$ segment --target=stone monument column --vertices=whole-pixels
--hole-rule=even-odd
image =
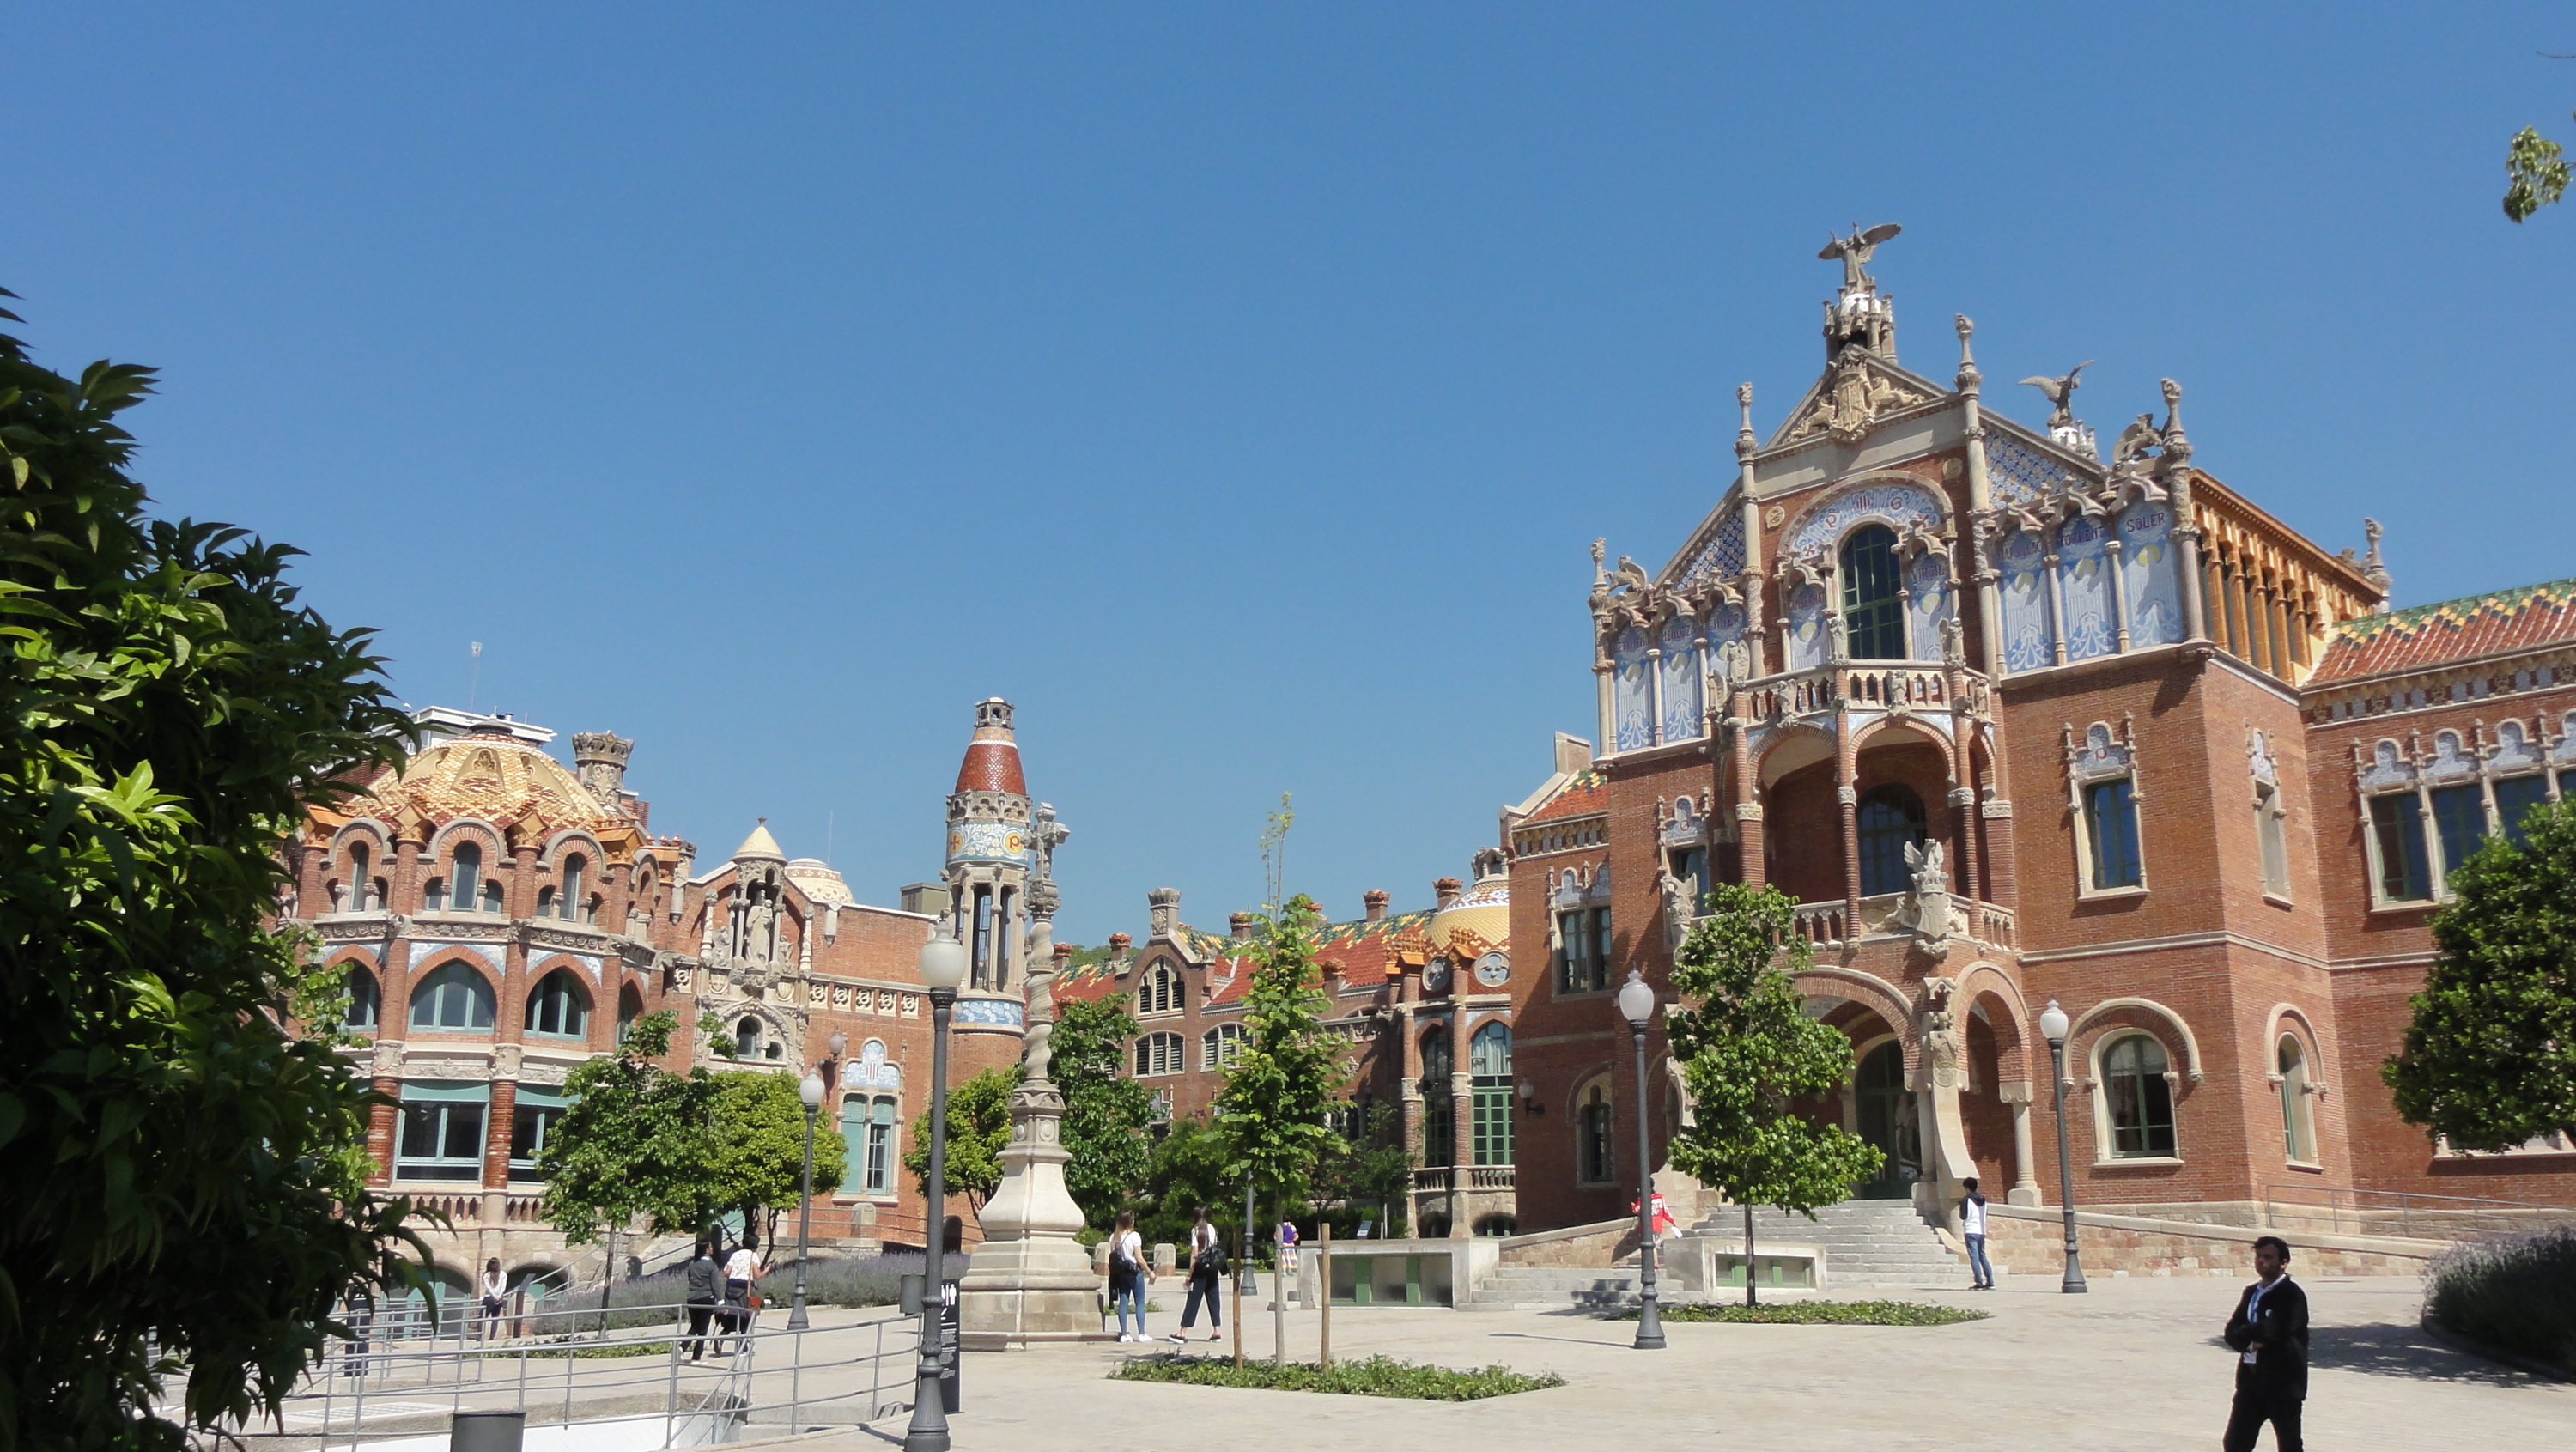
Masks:
[[[1050,876],[1052,850],[1069,834],[1041,804],[1031,831],[1034,860],[1026,895],[1031,924],[1027,949],[1025,1075],[1011,1098],[1011,1139],[1001,1154],[1002,1180],[978,1216],[986,1236],[960,1286],[960,1343],[966,1350],[1014,1350],[1049,1342],[1105,1340],[1097,1296],[1101,1282],[1088,1252],[1074,1240],[1085,1221],[1064,1183],[1064,1166],[1071,1159],[1059,1136],[1065,1101],[1049,1077],[1054,1009],[1051,983],[1062,963],[1053,948],[1051,919],[1060,899]]]

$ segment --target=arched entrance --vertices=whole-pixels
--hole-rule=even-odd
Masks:
[[[1906,1087],[1903,1051],[1899,1042],[1891,1038],[1862,1055],[1854,1076],[1854,1103],[1857,1134],[1881,1150],[1884,1159],[1878,1177],[1854,1189],[1856,1199],[1903,1199],[1909,1195],[1921,1162],[1921,1138],[1914,1096]]]

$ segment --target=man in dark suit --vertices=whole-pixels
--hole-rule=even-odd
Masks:
[[[2290,1248],[2276,1236],[2262,1236],[2253,1243],[2258,1282],[2246,1288],[2222,1335],[2226,1345],[2239,1354],[2233,1406],[2223,1440],[2224,1452],[2252,1452],[2264,1421],[2272,1422],[2279,1452],[2302,1452],[2301,1415],[2306,1393],[2309,1313],[2303,1290],[2286,1275]]]

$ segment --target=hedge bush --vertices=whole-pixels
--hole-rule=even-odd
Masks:
[[[2437,1257],[2427,1269],[2426,1314],[2446,1330],[2520,1354],[2576,1376],[2576,1226],[2562,1226],[2546,1231],[2497,1241],[2463,1244]]]
[[[1447,1401],[1476,1400],[1565,1385],[1563,1378],[1552,1373],[1524,1374],[1499,1365],[1468,1371],[1407,1362],[1382,1355],[1325,1367],[1315,1363],[1276,1365],[1267,1361],[1248,1361],[1239,1368],[1229,1358],[1163,1354],[1127,1360],[1109,1374],[1115,1379]]]

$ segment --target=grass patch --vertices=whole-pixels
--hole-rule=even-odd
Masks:
[[[530,1362],[570,1359],[601,1359],[667,1355],[672,1347],[669,1341],[658,1342],[603,1344],[564,1343],[529,1347],[524,1351],[488,1351],[480,1354],[482,1359],[517,1361],[524,1355]]]
[[[1499,1365],[1468,1371],[1407,1362],[1385,1356],[1339,1362],[1328,1368],[1312,1363],[1277,1365],[1267,1361],[1248,1361],[1238,1369],[1230,1358],[1164,1354],[1127,1360],[1109,1375],[1114,1379],[1447,1401],[1476,1400],[1565,1385],[1563,1378],[1552,1373],[1529,1375]]]
[[[1942,1326],[1990,1318],[1988,1312],[1928,1304],[1887,1301],[1806,1301],[1740,1305],[1690,1304],[1660,1308],[1659,1315],[1664,1322],[1707,1322],[1778,1325],[1813,1325]],[[1639,1312],[1633,1309],[1607,1317],[1614,1320],[1637,1320]]]
[[[2496,1241],[2462,1244],[2438,1256],[2427,1269],[2426,1311],[2432,1319],[2453,1332],[2529,1357],[2576,1376],[2576,1225]]]

